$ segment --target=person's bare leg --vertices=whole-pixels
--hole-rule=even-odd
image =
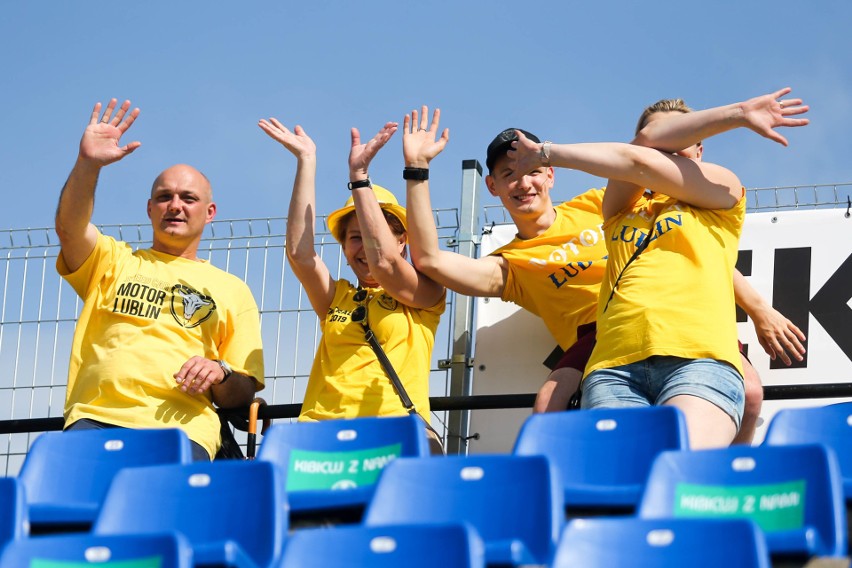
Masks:
[[[732,442],[736,433],[736,425],[730,416],[716,405],[699,397],[688,395],[678,395],[667,400],[664,404],[678,407],[685,416],[691,449],[704,449],[726,447]]]
[[[744,372],[745,402],[744,413],[740,429],[733,441],[732,444],[740,444],[749,445],[753,442],[762,405],[764,392],[760,378],[756,370],[746,357],[741,354],[741,358]]]
[[[576,369],[568,367],[564,367],[551,372],[537,394],[533,409],[534,413],[561,411],[566,410],[569,400],[579,387],[582,377],[582,372]]]

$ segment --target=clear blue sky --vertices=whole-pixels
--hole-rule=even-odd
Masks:
[[[503,127],[523,127],[555,142],[628,140],[640,109],[661,98],[680,96],[698,108],[740,100],[788,85],[812,106],[810,127],[787,133],[792,146],[786,149],[748,132],[729,134],[707,143],[705,158],[732,168],[747,187],[852,182],[852,1],[836,0],[810,2],[730,0],[676,3],[551,0],[491,1],[228,2],[147,0],[140,2],[10,0],[0,4],[0,148],[0,229],[51,226],[57,195],[76,157],[77,144],[95,101],[128,98],[143,111],[126,140],[140,140],[143,147],[102,174],[94,217],[96,223],[143,222],[148,189],[157,172],[174,163],[189,162],[211,178],[221,218],[284,216],[296,160],[255,126],[260,117],[276,116],[287,125],[302,124],[319,145],[319,213],[327,213],[345,200],[350,126],[357,126],[369,137],[387,120],[401,121],[404,113],[424,103],[441,108],[452,138],[446,151],[432,163],[433,199],[436,207],[458,206],[461,160],[475,158],[484,163],[484,147]],[[374,162],[373,179],[401,193],[401,138],[399,134]],[[558,172],[556,197],[568,198],[600,181],[577,174]]]

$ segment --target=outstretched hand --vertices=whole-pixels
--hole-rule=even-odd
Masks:
[[[398,128],[398,123],[394,122],[387,122],[375,136],[362,145],[359,130],[353,127],[351,130],[351,147],[349,157],[349,162],[350,176],[353,180],[358,179],[362,179],[367,176],[370,163],[378,152],[391,138]]]
[[[515,130],[518,140],[511,143],[511,149],[507,151],[507,155],[510,161],[510,167],[516,175],[524,175],[543,166],[541,154],[541,144],[533,141],[526,137],[522,131]]]
[[[119,147],[120,138],[130,127],[140,113],[140,108],[134,108],[129,114],[130,100],[125,100],[119,108],[115,110],[117,99],[113,98],[109,102],[101,118],[102,103],[98,102],[94,107],[89,123],[81,139],[79,153],[81,159],[91,162],[99,166],[104,166],[120,160],[141,146],[141,142],[135,141]]]
[[[751,315],[759,343],[772,360],[780,357],[784,364],[788,366],[792,364],[791,356],[798,361],[802,361],[805,350],[802,342],[806,340],[805,334],[787,318],[772,307]]]
[[[404,117],[403,126],[403,150],[405,165],[409,167],[426,168],[434,157],[444,150],[449,139],[449,129],[445,128],[440,137],[436,138],[439,127],[440,117],[440,109],[434,110],[430,126],[428,119],[428,107],[424,104],[419,115],[417,110],[412,110],[410,114]]]
[[[272,138],[280,143],[299,159],[316,156],[316,145],[300,125],[296,125],[292,132],[276,118],[258,120],[258,126]]]
[[[791,92],[792,88],[786,87],[775,92],[750,99],[741,104],[744,119],[748,128],[761,135],[785,146],[789,145],[787,139],[774,129],[778,127],[796,127],[808,125],[809,120],[805,118],[790,118],[805,113],[809,110],[808,106],[802,104],[802,100],[798,98],[779,100],[784,96]]]

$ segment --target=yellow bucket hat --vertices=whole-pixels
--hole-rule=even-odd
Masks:
[[[403,227],[407,230],[407,222],[406,209],[399,205],[398,201],[394,195],[387,189],[379,185],[373,184],[372,189],[381,208],[388,211],[398,218],[402,223]],[[330,232],[337,240],[337,228],[341,219],[349,213],[355,210],[354,201],[354,197],[350,196],[343,207],[331,213],[327,216],[326,223]]]

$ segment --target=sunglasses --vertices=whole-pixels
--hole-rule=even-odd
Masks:
[[[367,315],[367,309],[365,303],[364,303],[368,295],[367,291],[363,289],[359,289],[352,298],[359,304],[351,315],[351,320],[354,322],[365,322]]]

